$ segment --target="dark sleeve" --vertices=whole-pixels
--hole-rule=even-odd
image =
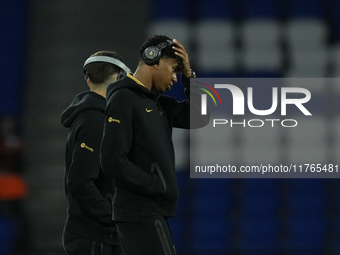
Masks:
[[[105,223],[111,223],[112,221],[111,203],[101,194],[94,182],[98,178],[100,171],[100,145],[102,136],[104,117],[103,113],[91,111],[90,115],[88,110],[86,114],[78,116],[78,126],[76,132],[75,143],[72,157],[72,161],[67,178],[67,185],[70,191],[72,197],[81,210],[89,217],[97,221]]]
[[[182,83],[184,87],[184,91],[186,99],[180,102],[171,97],[165,96],[161,96],[160,99],[161,104],[164,110],[167,114],[168,122],[172,123],[172,126],[177,128],[192,129],[198,128],[206,126],[209,122],[210,118],[210,113],[208,108],[208,115],[201,115],[201,100],[202,90],[198,89],[198,85],[190,84],[190,78],[186,77],[182,74]],[[180,87],[180,84],[176,85]]]
[[[141,169],[128,159],[129,154],[135,132],[134,127],[139,126],[136,122],[138,117],[134,116],[134,108],[133,104],[136,99],[131,99],[131,92],[125,89],[116,92],[111,96],[107,104],[105,125],[101,151],[101,161],[103,170],[105,173],[116,181],[116,185],[122,185],[126,189],[135,193],[150,197],[157,197],[165,193],[163,185],[160,179],[157,175],[153,175],[151,169]]]

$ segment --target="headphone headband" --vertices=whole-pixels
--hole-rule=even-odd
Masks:
[[[104,56],[94,56],[87,59],[84,64],[83,69],[85,69],[85,68],[88,64],[96,62],[100,62],[109,63],[114,65],[118,67],[123,70],[127,74],[131,72],[131,71],[124,63],[119,60],[112,57]]]

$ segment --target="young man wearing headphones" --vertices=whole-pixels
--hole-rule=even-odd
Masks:
[[[87,84],[91,90],[78,94],[67,108],[62,114],[61,119],[63,126],[69,129],[66,146],[65,155],[65,194],[68,202],[67,217],[63,234],[63,243],[66,253],[70,255],[115,255],[122,254],[120,247],[115,223],[112,220],[112,200],[115,190],[114,182],[109,178],[105,176],[101,169],[100,162],[100,145],[102,137],[105,116],[104,112],[106,103],[106,90],[108,84],[116,82],[121,71],[129,72],[130,70],[121,62],[121,58],[117,53],[109,51],[101,51],[94,54],[87,59],[83,67]]]
[[[101,161],[104,172],[110,177],[115,180],[116,188],[113,204],[113,219],[117,222],[119,238],[125,255],[172,255],[176,253],[168,222],[168,217],[174,217],[179,193],[176,179],[174,151],[171,134],[173,127],[190,129],[190,107],[193,107],[188,100],[180,102],[171,97],[162,95],[166,90],[170,90],[177,81],[177,71],[182,73],[182,83],[185,88],[186,97],[189,98],[190,84],[190,77],[196,76],[190,68],[189,57],[184,47],[176,39],[172,40],[165,36],[155,36],[148,39],[142,46],[140,50],[140,61],[134,74],[129,74],[123,79],[114,84],[108,85],[107,96],[106,118],[101,151]],[[204,118],[200,124],[202,126],[206,125],[210,119]]]

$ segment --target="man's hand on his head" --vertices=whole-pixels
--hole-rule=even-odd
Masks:
[[[190,67],[189,58],[187,53],[183,45],[179,43],[176,39],[173,39],[173,41],[176,46],[173,46],[173,49],[177,52],[175,52],[177,56],[179,56],[183,61],[183,69],[182,73],[187,77],[190,77],[191,75],[191,71]]]

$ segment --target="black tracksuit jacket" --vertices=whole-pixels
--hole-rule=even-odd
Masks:
[[[90,91],[86,91],[77,95],[69,106],[62,114],[61,119],[63,126],[69,129],[65,153],[65,192],[68,203],[67,218],[65,226],[65,230],[104,244],[115,245],[119,244],[115,225],[112,220],[112,206],[111,204],[115,189],[114,181],[106,176],[102,172],[100,164],[100,147],[105,117],[104,113],[106,101],[105,98],[96,93]]]
[[[172,139],[172,127],[190,129],[190,104],[188,100],[179,102],[171,97],[162,95],[158,96],[141,85],[139,81],[130,75],[123,79],[108,86],[107,97],[106,117],[101,152],[101,160],[103,171],[115,180],[116,186],[116,191],[113,204],[113,217],[114,221],[131,222],[140,222],[143,216],[149,215],[160,214],[166,217],[174,217],[179,193],[176,179],[175,166],[175,157]],[[182,82],[185,87],[185,94],[189,99],[190,79],[182,76]],[[209,121],[209,117],[204,117],[200,124],[204,127]],[[197,111],[201,111],[198,106]]]

